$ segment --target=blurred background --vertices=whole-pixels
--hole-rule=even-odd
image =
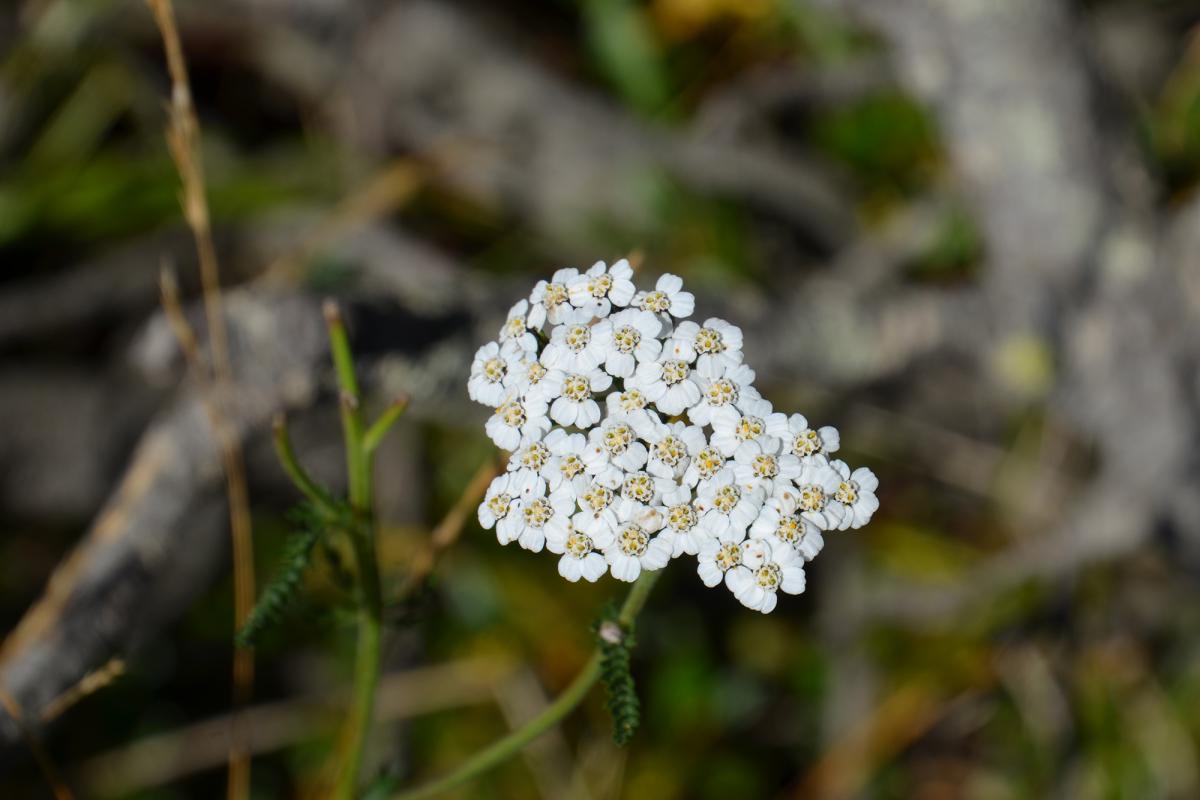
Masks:
[[[301,459],[329,485],[343,485],[337,409],[319,307],[324,296],[342,301],[374,412],[402,391],[414,400],[378,467],[386,584],[401,585],[430,534],[495,454],[464,388],[471,355],[540,276],[640,252],[642,285],[669,270],[697,292],[697,317],[721,316],[747,328],[746,356],[775,407],[841,428],[845,458],[880,474],[882,509],[868,529],[829,536],[803,594],[762,618],[673,564],[639,623],[635,668],[645,721],[630,747],[614,746],[601,693],[524,755],[453,795],[464,798],[1192,798],[1200,796],[1200,551],[1200,6],[1188,0],[553,0],[238,0],[180,1],[177,11],[198,109],[237,380],[234,424],[245,446],[260,581],[272,572],[297,498],[270,451],[270,416],[286,409]],[[195,249],[178,207],[179,182],[163,137],[170,86],[150,11],[132,0],[12,0],[0,9],[0,553],[0,796],[50,797],[31,752],[39,750],[81,798],[212,798],[224,794],[232,606],[229,536],[220,458],[158,299],[159,268],[174,266],[189,313],[202,331]],[[469,517],[424,588],[389,613],[384,688],[367,771],[409,782],[440,773],[543,707],[589,656],[591,623],[617,584],[567,585],[550,558],[502,548]],[[260,647],[252,724],[255,798],[312,797],[334,743],[353,641],[336,580],[314,568],[303,600]]]

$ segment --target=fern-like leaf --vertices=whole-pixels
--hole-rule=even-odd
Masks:
[[[251,647],[263,632],[280,620],[299,587],[305,570],[309,563],[315,545],[331,524],[331,520],[317,509],[308,504],[301,504],[289,515],[297,528],[286,541],[280,563],[275,574],[263,590],[259,600],[236,635],[235,641],[238,647]]]
[[[601,655],[601,677],[606,686],[608,694],[608,708],[613,721],[613,738],[618,745],[625,745],[633,736],[640,722],[640,706],[631,670],[631,653],[636,643],[631,626],[622,625],[618,620],[615,608],[609,607],[595,627]]]

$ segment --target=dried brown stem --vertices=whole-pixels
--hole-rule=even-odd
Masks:
[[[73,800],[74,796],[60,778],[57,771],[37,736],[25,725],[23,712],[19,704],[7,691],[0,689],[0,704],[19,727],[24,738],[56,800]]]
[[[181,201],[185,218],[194,236],[198,257],[212,366],[211,372],[204,371],[193,351],[191,360],[197,376],[209,386],[203,387],[206,411],[219,441],[226,478],[233,546],[235,609],[234,629],[240,628],[252,610],[255,595],[252,532],[243,460],[239,441],[219,405],[229,397],[232,378],[219,275],[219,268],[213,241],[200,144],[200,127],[192,100],[187,68],[170,0],[147,0],[162,37],[172,86],[167,133],[167,141],[182,183]],[[250,765],[240,726],[234,724],[229,757],[228,797],[240,800],[249,796]],[[233,656],[233,703],[236,710],[252,699],[255,659],[251,649],[235,648]],[[164,305],[174,304],[173,325],[186,352],[190,342],[194,351],[195,337],[179,309],[177,294],[164,281],[163,290]]]

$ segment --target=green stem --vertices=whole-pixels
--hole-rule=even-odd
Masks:
[[[436,796],[467,782],[513,757],[525,747],[563,719],[581,703],[600,677],[600,654],[598,649],[568,687],[544,710],[519,728],[480,751],[457,767],[454,771],[425,785],[393,795],[392,800],[422,800]],[[661,571],[644,572],[631,588],[619,612],[618,621],[624,626],[629,625],[641,610]]]
[[[361,595],[360,603],[353,706],[345,762],[340,770],[334,796],[340,800],[353,800],[356,796],[367,734],[370,728],[380,672],[382,629],[382,595],[375,545],[375,536],[372,512],[372,464],[370,454],[365,446],[360,394],[347,332],[336,304],[329,300],[324,308],[333,359],[341,395],[341,415],[346,454],[350,501],[353,517],[350,531],[357,564]]]
[[[280,413],[275,417],[273,425],[273,439],[276,452],[280,462],[296,487],[320,510],[331,515],[336,514],[337,504],[329,493],[312,479],[302,467],[294,451],[284,415]]]
[[[364,435],[363,445],[368,454],[373,454],[391,428],[407,408],[409,401],[407,397],[400,397],[393,402],[368,429]]]

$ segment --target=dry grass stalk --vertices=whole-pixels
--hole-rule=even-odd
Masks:
[[[198,257],[211,357],[211,371],[204,370],[195,348],[196,338],[181,311],[174,285],[163,284],[163,299],[174,328],[186,353],[202,382],[206,409],[219,442],[227,484],[233,547],[235,599],[235,626],[240,626],[252,610],[255,595],[252,538],[248,496],[240,443],[219,405],[229,400],[232,378],[219,277],[219,268],[212,236],[201,152],[199,123],[192,100],[186,63],[170,0],[147,0],[162,37],[172,88],[166,139],[182,183],[181,202],[185,219],[194,236]],[[231,728],[228,797],[238,800],[248,797],[250,764],[241,726],[235,723]],[[247,704],[253,695],[254,659],[252,650],[237,648],[233,658],[233,702],[236,710]]]
[[[57,771],[37,736],[25,725],[24,715],[20,706],[15,699],[6,691],[0,688],[0,704],[20,729],[22,735],[56,800],[73,800],[74,796],[65,784],[59,777]]]

